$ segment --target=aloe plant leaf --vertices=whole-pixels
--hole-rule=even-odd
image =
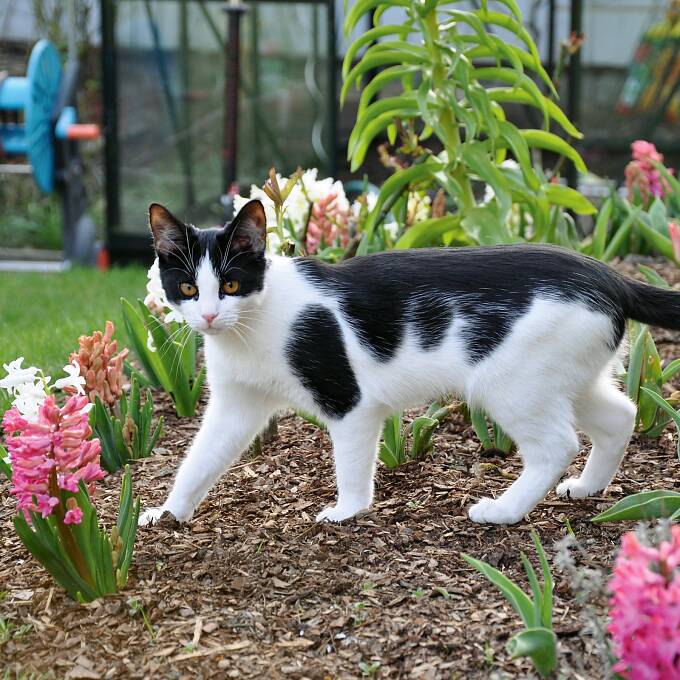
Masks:
[[[507,647],[508,652],[512,658],[529,657],[532,661],[537,671],[541,677],[547,677],[557,668],[556,637],[552,630],[541,627],[536,627],[522,631],[509,640]]]
[[[482,573],[486,578],[500,590],[519,615],[526,626],[530,626],[534,618],[534,607],[532,601],[520,588],[497,569],[462,552],[461,554],[462,559]]]
[[[631,495],[619,501],[606,510],[594,517],[591,521],[595,523],[600,523],[612,521],[635,521],[653,519],[671,516],[680,509],[680,493],[672,491],[657,490],[643,492]]]

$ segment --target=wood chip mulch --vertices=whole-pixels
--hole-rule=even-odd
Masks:
[[[587,554],[581,565],[610,569],[622,534],[630,525],[592,525],[590,518],[622,496],[646,489],[680,489],[680,470],[672,428],[655,442],[635,435],[621,470],[604,497],[574,501],[559,499],[553,493],[521,524],[513,526],[479,526],[466,519],[466,508],[481,496],[500,494],[521,471],[518,455],[484,457],[472,430],[457,413],[437,430],[433,457],[391,471],[381,467],[377,476],[376,501],[369,513],[340,525],[314,524],[313,516],[335,498],[330,440],[324,432],[290,414],[281,418],[277,434],[258,457],[247,453],[209,494],[190,523],[180,526],[167,522],[140,530],[127,586],[122,593],[84,606],[71,601],[23,547],[11,526],[15,506],[6,482],[0,482],[0,669],[10,669],[7,677],[82,678],[312,678],[450,678],[533,677],[530,662],[509,659],[504,645],[521,627],[518,616],[498,591],[459,557],[462,551],[489,562],[527,588],[518,554],[524,550],[536,564],[528,532],[536,528],[552,561],[554,544],[567,533],[567,520]],[[590,632],[566,577],[554,568],[556,582],[554,616],[562,676],[593,680],[605,676]],[[155,407],[166,416],[165,434],[154,456],[133,466],[134,487],[144,506],[162,504],[177,466],[200,421],[174,418],[169,402],[158,394]],[[106,526],[114,523],[120,473],[103,479],[96,499]],[[655,332],[663,358],[680,357],[680,333]],[[673,284],[680,284],[677,269],[655,265]],[[583,469],[585,447],[569,473]],[[139,607],[148,615],[152,631],[146,627]]]

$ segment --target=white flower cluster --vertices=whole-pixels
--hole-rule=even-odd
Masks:
[[[35,367],[21,367],[25,357],[20,357],[7,364],[2,364],[7,373],[6,377],[0,380],[0,388],[6,389],[13,398],[11,404],[15,406],[21,415],[31,422],[37,422],[39,409],[46,397],[54,389],[75,388],[79,394],[84,394],[85,378],[80,375],[80,368],[76,361],[67,365],[63,369],[67,376],[59,379],[51,384],[51,376],[45,376],[41,370]]]
[[[312,168],[305,171],[300,179],[295,185],[285,202],[285,216],[297,238],[300,238],[308,219],[312,205],[332,194],[336,195],[336,205],[339,210],[347,211],[351,208],[342,183],[331,178],[318,179],[318,169]],[[258,199],[263,203],[267,219],[267,227],[276,227],[276,219],[273,201],[266,194],[262,188],[255,185],[251,185],[249,196],[234,195],[234,209],[236,214],[249,200]],[[280,244],[276,233],[272,232],[268,237],[268,251],[277,252]],[[284,187],[288,179],[277,173],[276,177],[280,187]],[[351,207],[358,214],[360,206],[356,200]]]
[[[174,322],[183,323],[185,320],[182,314],[171,308],[167,301],[161,280],[158,258],[156,258],[147,273],[148,282],[146,287],[147,293],[143,303],[154,313],[163,314],[163,321],[166,323]]]

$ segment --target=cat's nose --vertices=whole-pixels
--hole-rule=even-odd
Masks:
[[[219,314],[213,313],[206,313],[201,315],[207,322],[209,326]]]

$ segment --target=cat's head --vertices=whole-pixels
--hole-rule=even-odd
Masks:
[[[168,303],[183,315],[189,325],[199,332],[211,335],[225,331],[237,325],[240,313],[256,304],[264,289],[265,268],[266,218],[261,201],[253,200],[246,204],[232,221],[224,227],[200,230],[177,219],[164,206],[154,203],[149,206],[149,220],[159,264],[161,280]]]

